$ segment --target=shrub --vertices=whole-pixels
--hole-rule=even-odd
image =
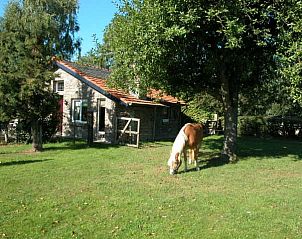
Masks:
[[[263,136],[267,135],[268,129],[267,125],[266,118],[259,116],[240,116],[238,122],[238,134],[244,136]]]
[[[258,116],[240,116],[238,122],[238,134],[242,136],[258,136],[265,137],[263,136],[284,137],[302,137],[302,119],[297,117],[267,116],[268,117]]]

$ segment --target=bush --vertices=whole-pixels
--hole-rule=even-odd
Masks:
[[[9,133],[10,141],[12,142],[27,143],[31,143],[31,126],[29,121],[25,120],[18,120],[14,127],[9,127]],[[42,137],[43,143],[49,142],[56,133],[58,131],[60,123],[60,118],[56,115],[54,116],[50,116],[44,119],[42,123]]]
[[[280,137],[302,137],[302,119],[295,117],[289,117],[275,116],[271,117],[253,116],[240,116],[238,122],[238,134],[242,136],[259,136],[263,137],[267,136]]]
[[[263,136],[267,135],[268,129],[266,120],[264,117],[256,116],[240,116],[238,122],[238,134],[244,136]]]

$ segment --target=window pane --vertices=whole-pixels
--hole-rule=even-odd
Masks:
[[[105,99],[101,99],[100,98],[99,103],[101,107],[105,107],[106,100]]]
[[[87,121],[87,113],[88,105],[86,100],[83,100],[82,103],[82,115],[81,120],[83,121]]]
[[[87,100],[73,100],[73,102],[72,117],[73,121],[87,122],[87,116],[88,104]]]
[[[64,91],[64,81],[60,81],[58,82],[57,83],[57,91]]]
[[[77,121],[81,120],[81,101],[74,101],[73,117],[73,120]]]

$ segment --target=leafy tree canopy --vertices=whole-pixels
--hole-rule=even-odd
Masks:
[[[242,77],[237,77],[243,85],[247,80],[249,84],[254,80],[258,80],[255,76],[259,69],[267,65],[268,59],[272,61],[271,51],[274,46],[274,36],[276,32],[276,24],[273,16],[271,3],[260,1],[188,1],[184,0],[154,1],[148,0],[140,1],[124,1],[121,6],[119,15],[117,15],[108,29],[105,40],[109,49],[114,55],[114,75],[116,80],[122,79],[121,85],[134,79],[135,72],[140,72],[139,76],[143,87],[156,86],[174,92],[186,91],[190,93],[194,91],[200,92],[201,88],[215,89],[215,93],[220,89],[218,76],[217,72],[222,63],[232,64],[232,71],[237,70],[236,75],[241,73]],[[244,74],[246,71],[249,75]]]
[[[52,57],[56,56],[69,59],[75,51],[80,46],[80,42],[76,39],[75,34],[79,29],[76,17],[78,4],[77,0],[21,0],[19,1],[10,1],[6,8],[4,16],[0,23],[0,96],[1,102],[5,102],[0,106],[0,116],[2,121],[7,121],[15,117],[27,120],[32,123],[33,142],[41,139],[40,125],[43,119],[56,110],[57,102],[57,97],[50,91],[49,86],[50,80],[54,78],[53,72]],[[37,150],[43,146],[39,141]]]
[[[78,58],[77,63],[81,65],[85,65],[102,68],[110,68],[111,62],[110,63],[110,58],[108,58],[103,46],[99,41],[96,36],[97,35],[93,35],[94,43],[95,45],[88,53],[83,56],[80,55]]]
[[[283,81],[287,82],[289,86],[289,92],[296,102],[302,106],[302,65],[301,61],[302,53],[302,1],[287,1],[283,3],[283,7],[279,9],[279,22],[281,26],[279,28],[280,34],[280,38],[277,56],[280,64],[279,71],[283,77]]]
[[[281,58],[287,59],[286,53],[292,56],[294,51],[290,52],[285,50],[277,54],[282,45],[286,50],[292,42],[291,38],[298,28],[288,27],[295,22],[296,17],[293,13],[297,10],[300,14],[302,8],[297,7],[296,1],[288,0],[281,1],[245,0],[204,0],[200,1],[186,0],[122,0],[120,4],[120,10],[108,28],[105,37],[105,46],[113,59],[113,68],[112,79],[114,83],[125,89],[139,87],[142,91],[152,87],[162,89],[177,96],[188,96],[205,91],[222,100],[225,122],[225,137],[223,153],[231,160],[236,160],[236,146],[238,103],[239,94],[245,93],[270,80],[272,85],[276,83],[274,75]]]

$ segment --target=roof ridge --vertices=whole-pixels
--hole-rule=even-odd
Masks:
[[[111,73],[111,70],[103,67],[99,67],[94,65],[86,64],[82,64],[78,62],[69,61],[65,60],[63,60],[61,61],[68,63],[66,64],[70,63],[76,65],[80,67],[85,67],[93,69],[107,71],[105,72]]]

